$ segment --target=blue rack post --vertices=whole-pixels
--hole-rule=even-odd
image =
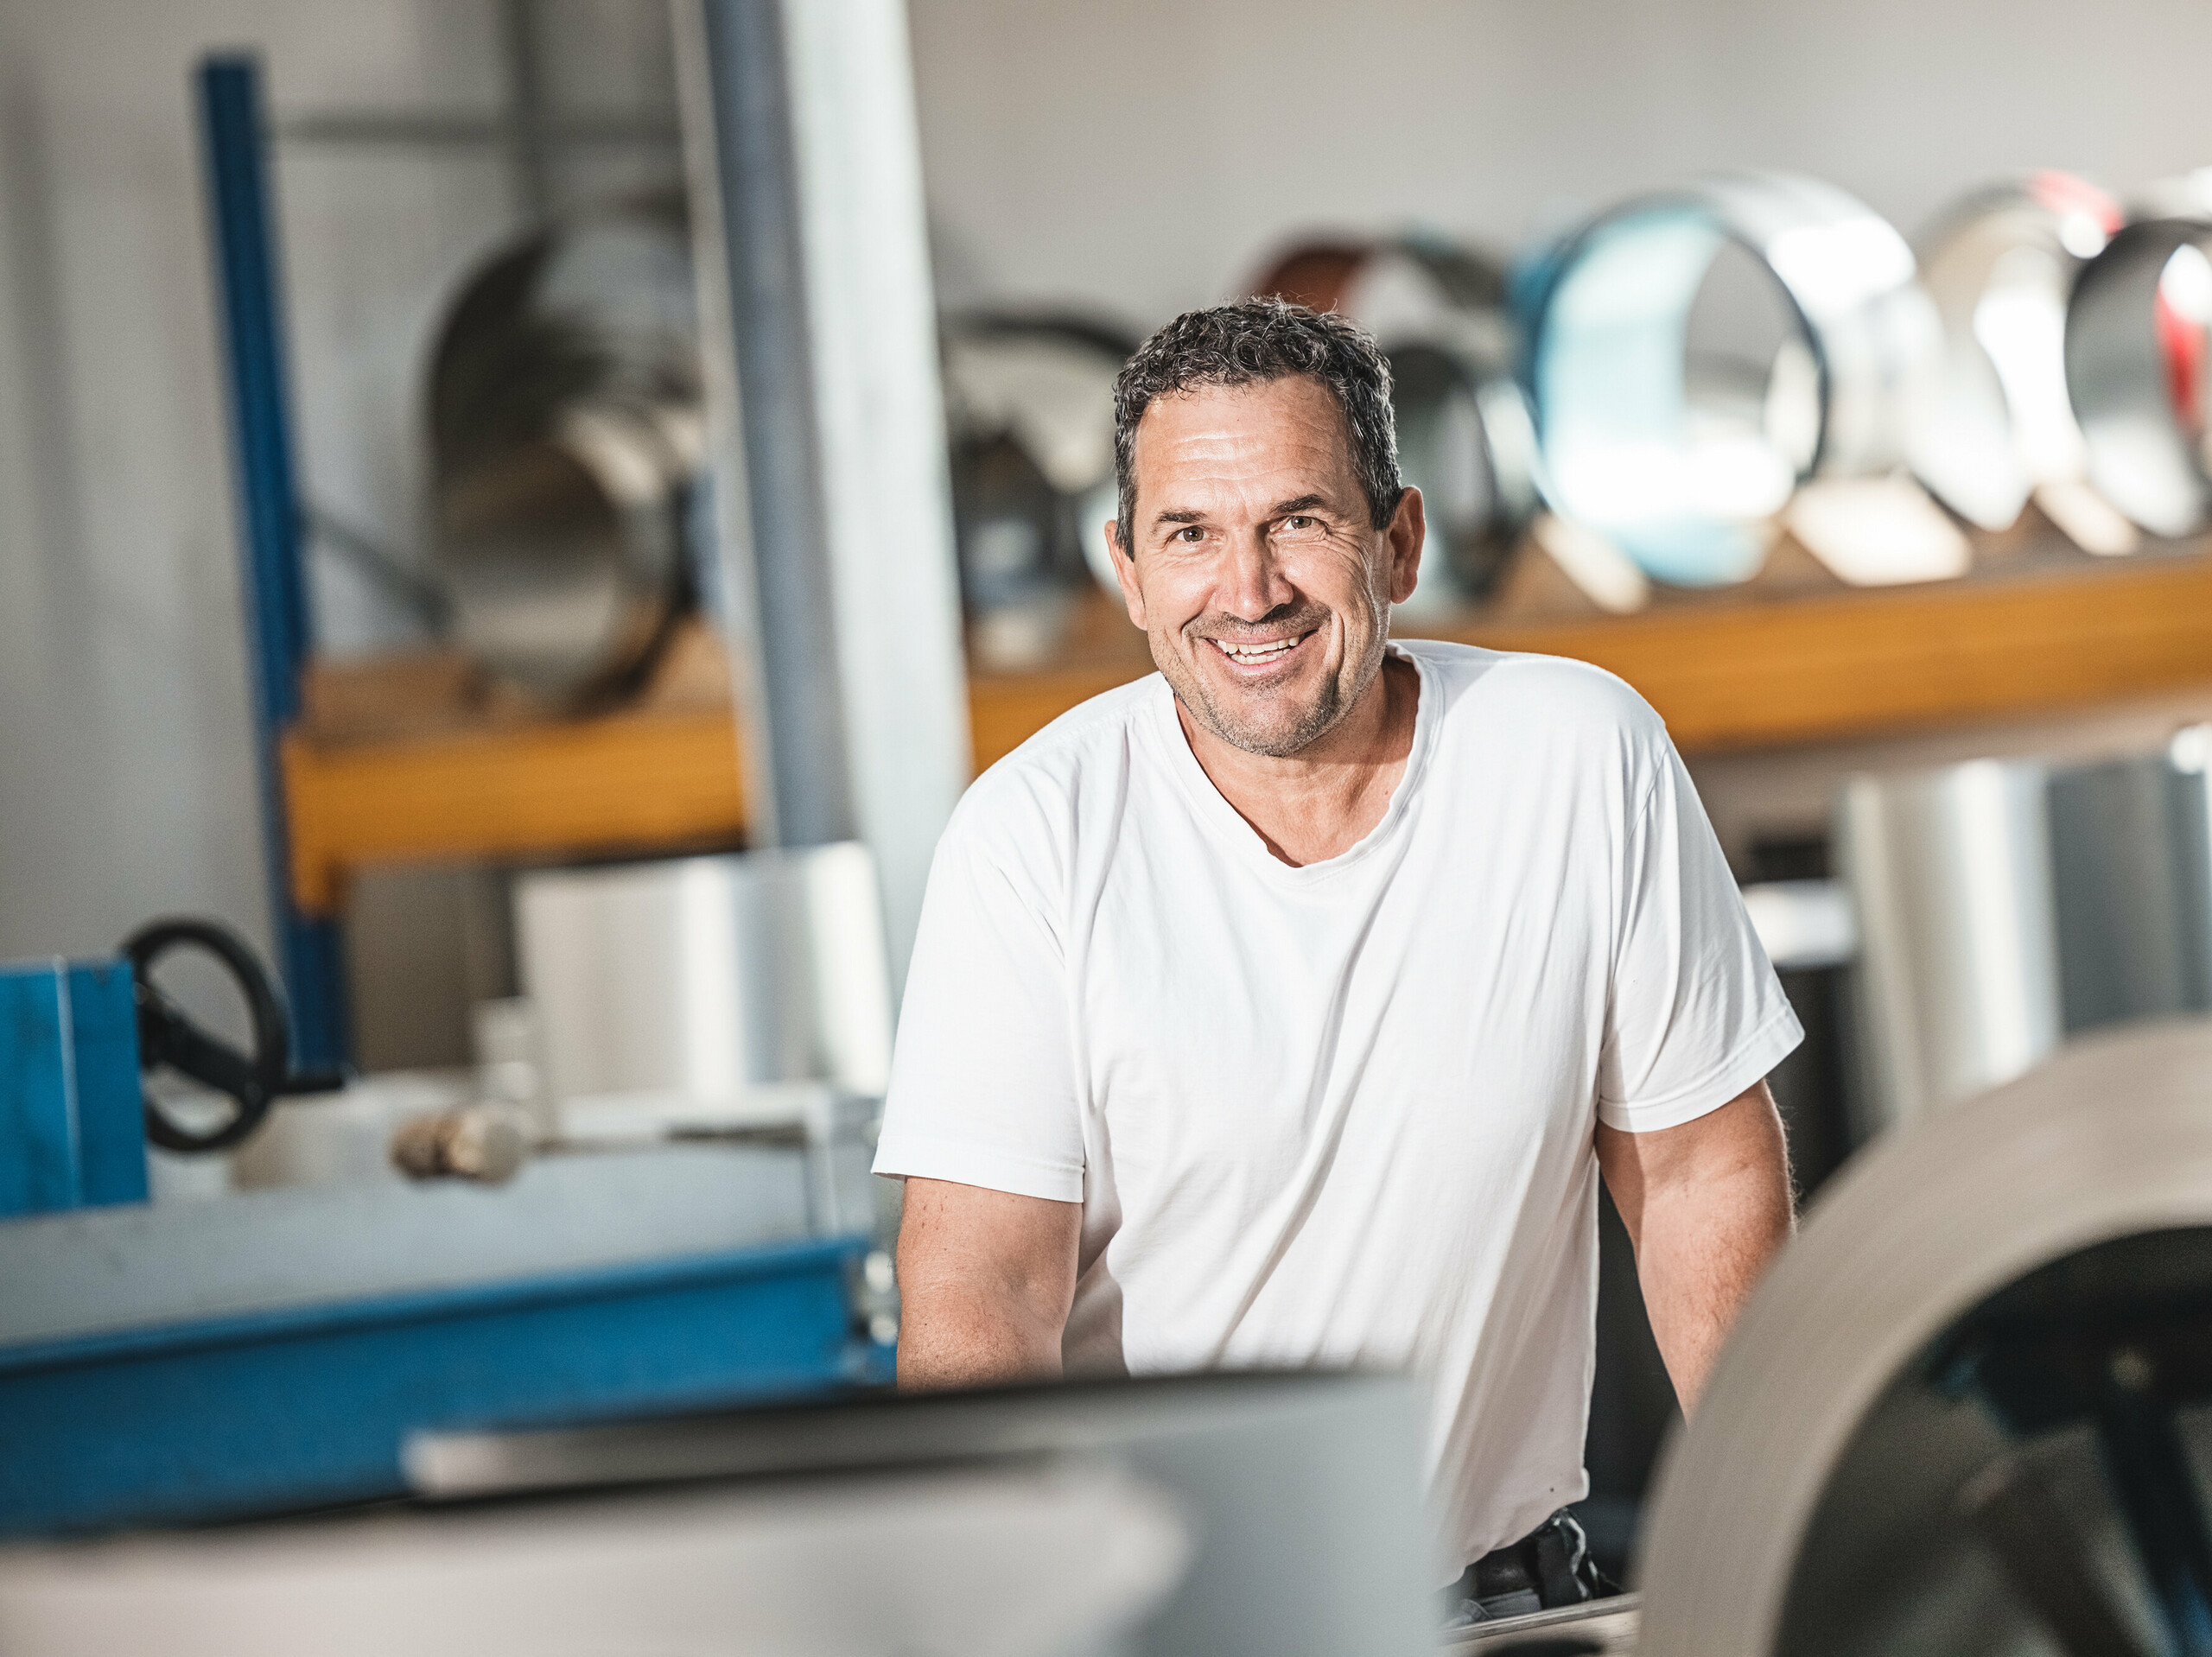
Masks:
[[[218,55],[202,61],[197,80],[230,397],[246,581],[244,584],[272,922],[290,1008],[296,1068],[317,1071],[341,1066],[350,1053],[340,934],[334,923],[302,915],[291,898],[289,830],[278,745],[283,732],[300,712],[300,677],[311,644],[290,424],[280,287],[275,257],[274,218],[268,183],[260,67],[248,55]]]

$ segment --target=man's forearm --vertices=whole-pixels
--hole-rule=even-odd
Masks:
[[[1600,1133],[1600,1162],[1636,1247],[1638,1275],[1655,1336],[1684,1411],[1693,1410],[1726,1336],[1758,1282],[1795,1227],[1786,1149],[1770,1095],[1762,1082],[1707,1119],[1648,1135]]]

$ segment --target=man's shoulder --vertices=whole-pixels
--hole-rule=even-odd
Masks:
[[[1442,641],[1413,640],[1400,646],[1428,665],[1442,689],[1446,719],[1544,742],[1579,739],[1640,743],[1666,740],[1663,721],[1633,687],[1605,670],[1574,658],[1535,653],[1501,651]]]
[[[996,838],[1021,826],[1061,817],[1102,773],[1119,774],[1125,767],[1138,727],[1164,689],[1156,673],[1091,697],[1050,722],[980,773],[962,797],[948,831],[963,837]]]

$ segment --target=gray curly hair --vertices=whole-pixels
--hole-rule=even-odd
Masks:
[[[1403,492],[1398,461],[1389,363],[1370,333],[1347,319],[1274,298],[1255,298],[1183,314],[1157,331],[1122,368],[1115,384],[1115,440],[1120,545],[1133,559],[1135,500],[1133,456],[1136,429],[1154,399],[1205,386],[1239,386],[1302,375],[1329,390],[1344,416],[1354,467],[1376,530],[1387,527]]]

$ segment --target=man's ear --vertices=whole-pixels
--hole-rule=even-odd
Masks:
[[[1134,560],[1127,553],[1121,543],[1118,519],[1109,519],[1104,527],[1112,564],[1132,623],[1141,631],[1148,631],[1142,591],[1137,578]]]
[[[1403,603],[1412,595],[1418,580],[1426,534],[1424,503],[1419,488],[1405,486],[1384,534],[1388,564],[1388,592],[1391,604]]]

